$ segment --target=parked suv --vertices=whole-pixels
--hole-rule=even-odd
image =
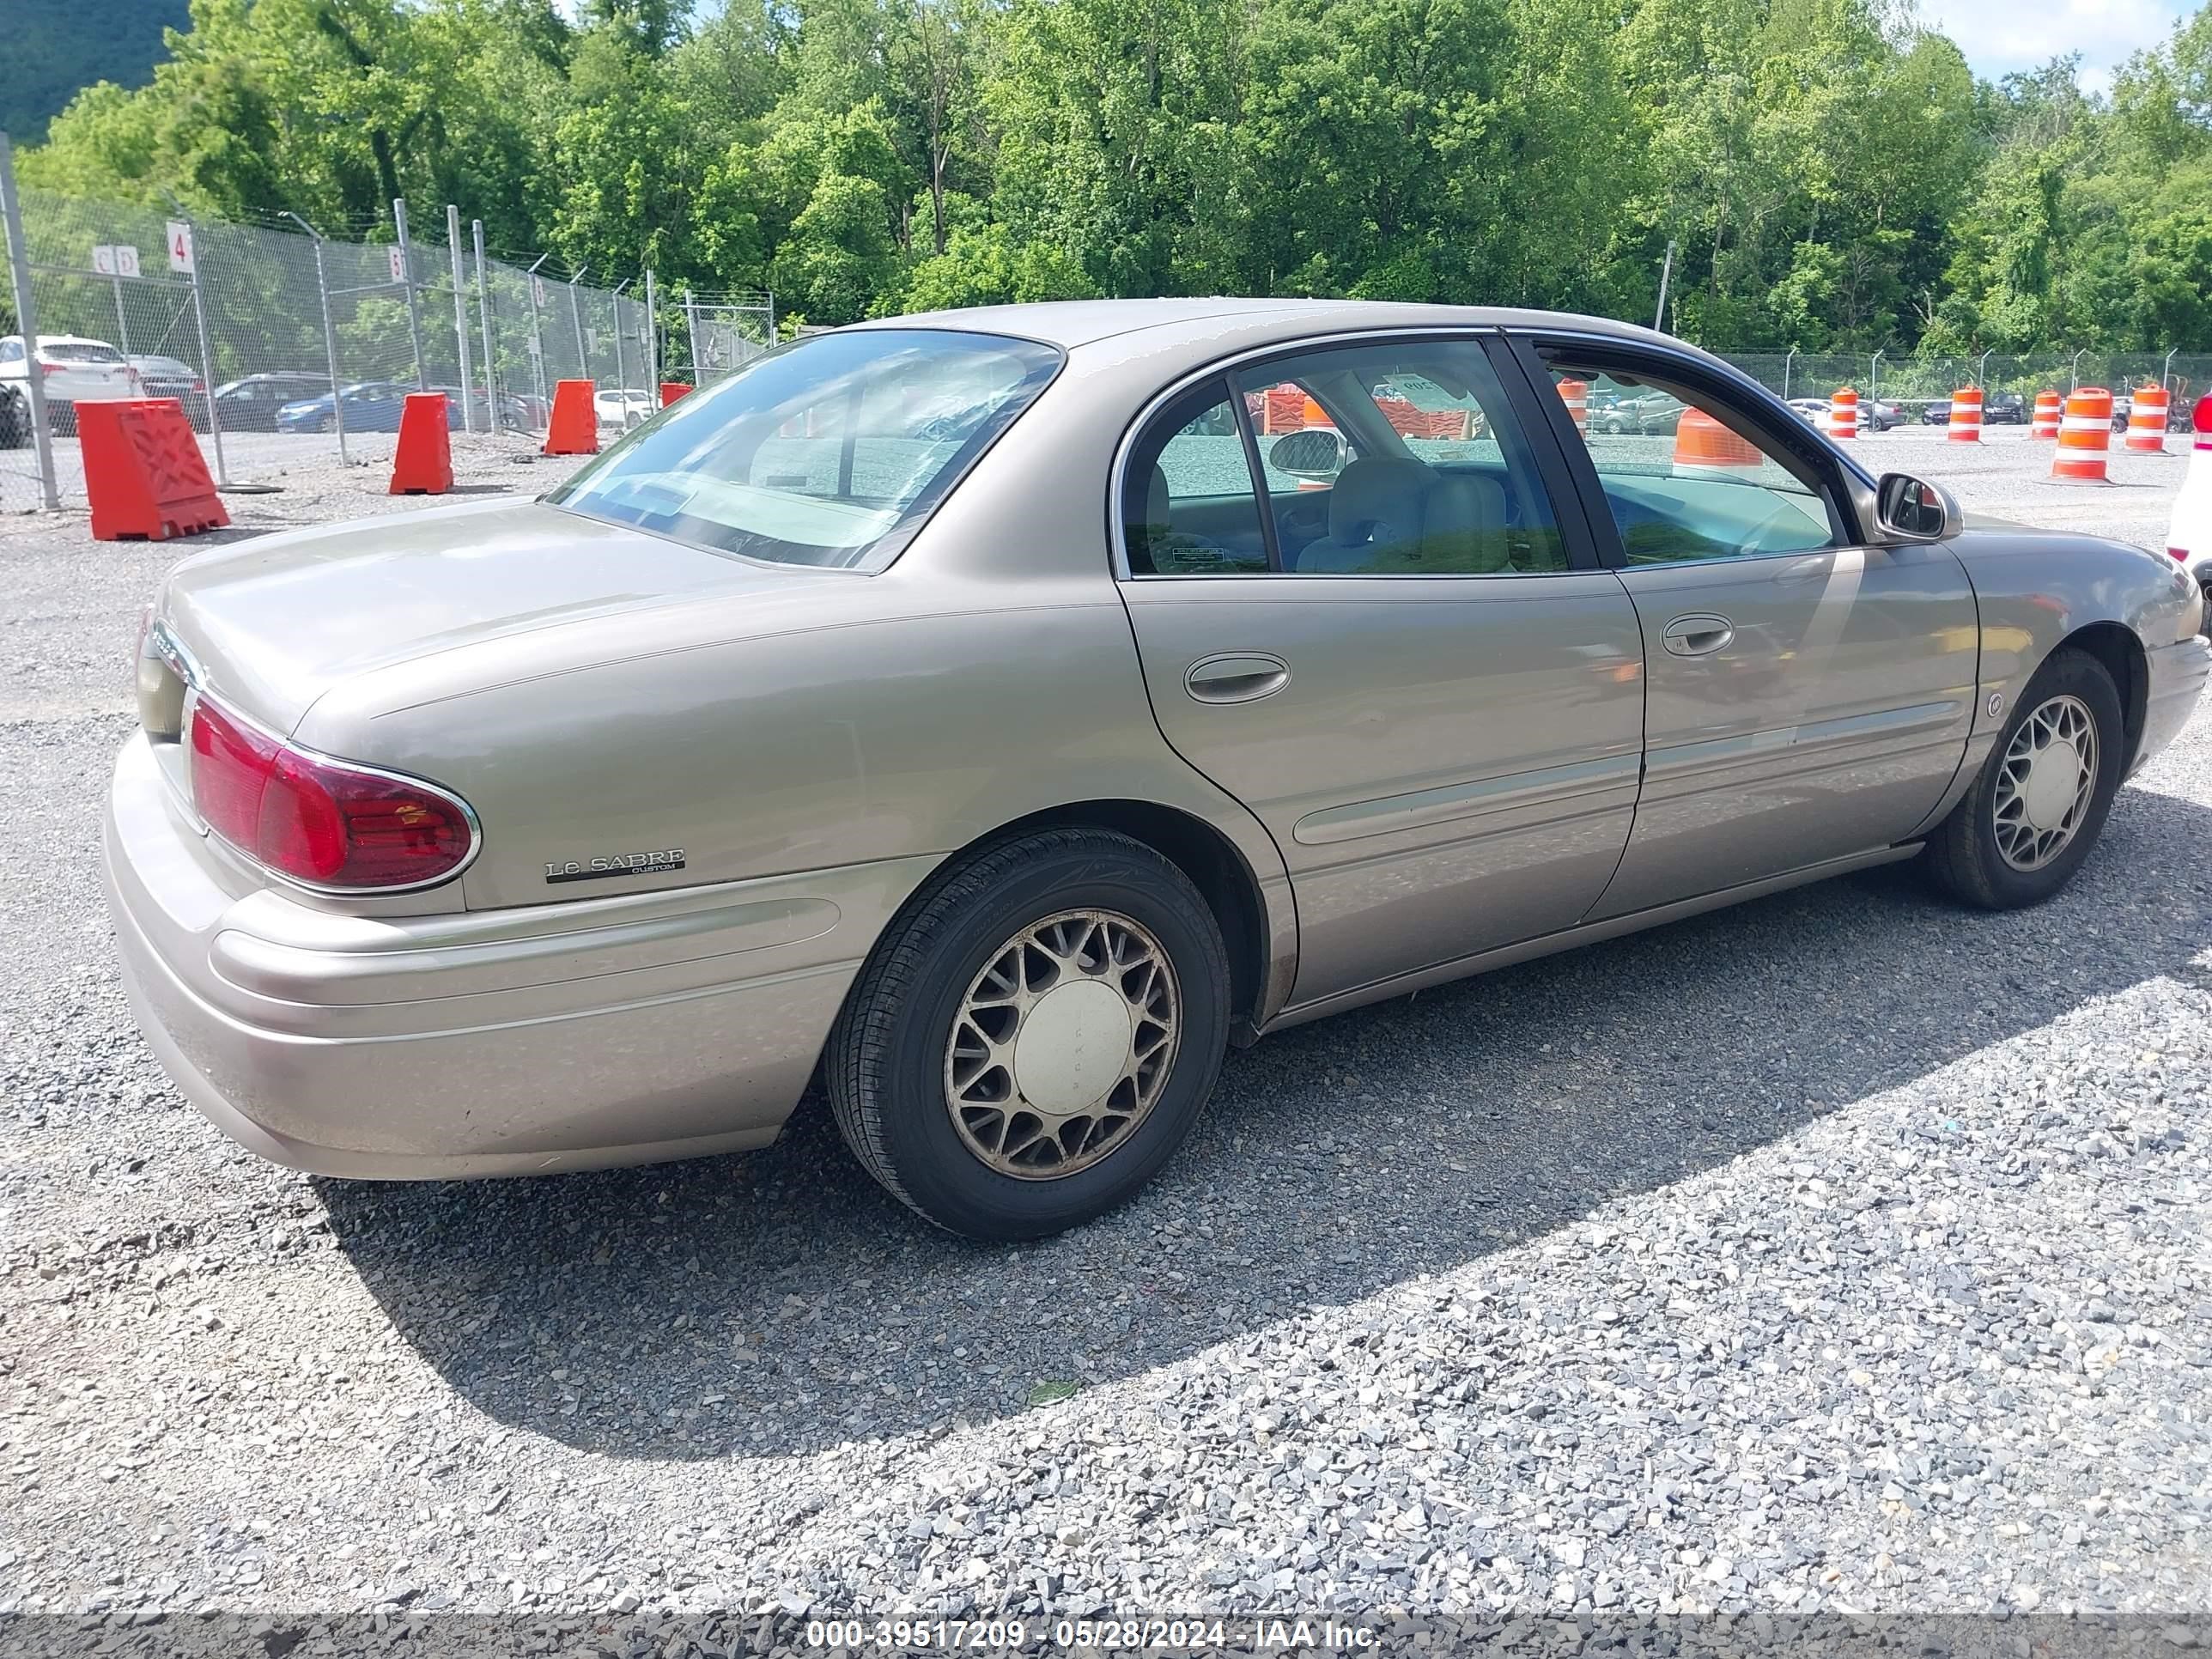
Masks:
[[[143,395],[143,378],[114,346],[99,340],[65,335],[40,335],[29,351],[21,335],[0,336],[0,382],[27,383],[31,372],[40,374],[51,426],[57,433],[71,434],[76,430],[75,404],[134,398]]]

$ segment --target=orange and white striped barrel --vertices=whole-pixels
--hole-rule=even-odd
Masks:
[[[2165,434],[2170,405],[2170,394],[2163,386],[2150,386],[2137,389],[2133,394],[2124,444],[2127,451],[2163,454]]]
[[[1558,384],[1559,392],[1566,406],[1577,432],[1586,438],[1589,433],[1589,386],[1588,382],[1577,379],[1563,379]]]
[[[1858,434],[1858,395],[1854,388],[1845,386],[1838,389],[1832,398],[1828,424],[1829,435],[1837,440],[1855,440]]]
[[[2108,388],[2079,388],[2067,396],[2051,476],[2055,478],[2102,482],[2107,478],[2107,457],[2110,445],[2112,398]]]
[[[1955,390],[1950,404],[1948,435],[1948,441],[1960,443],[1979,443],[1982,439],[1984,408],[1984,392],[1978,386],[1969,386]]]
[[[1723,423],[1694,406],[1683,408],[1677,424],[1672,469],[1675,475],[1704,476],[1725,476],[1759,466],[1765,459],[1760,450]]]
[[[2045,390],[2038,394],[2029,436],[2033,440],[2056,440],[2059,433],[2063,403],[2055,390]]]

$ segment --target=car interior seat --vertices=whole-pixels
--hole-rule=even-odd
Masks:
[[[1358,574],[1376,568],[1386,559],[1394,568],[1418,558],[1423,527],[1423,502],[1435,475],[1419,461],[1393,457],[1364,457],[1353,459],[1338,474],[1329,495],[1329,534],[1307,544],[1288,565],[1297,572],[1316,574]]]

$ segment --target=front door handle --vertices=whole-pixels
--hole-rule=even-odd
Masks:
[[[1709,614],[1694,614],[1676,617],[1667,624],[1662,633],[1662,644],[1667,651],[1678,656],[1692,657],[1711,654],[1726,647],[1734,638],[1733,625],[1724,617]]]
[[[1233,703],[1255,701],[1281,690],[1290,678],[1289,665],[1281,659],[1263,653],[1219,655],[1203,659],[1192,666],[1186,675],[1186,689],[1194,699],[1208,703]]]

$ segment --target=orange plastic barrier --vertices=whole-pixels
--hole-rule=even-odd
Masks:
[[[389,489],[390,494],[441,494],[449,491],[453,483],[447,398],[443,392],[413,392],[406,395],[403,406]]]
[[[2063,403],[2055,390],[2045,390],[2038,395],[2029,435],[2032,440],[2056,440],[2059,434]]]
[[[1764,459],[1760,450],[1723,423],[1696,407],[1685,407],[1678,421],[1673,460],[1676,473],[1706,473],[1726,472],[1759,466]]]
[[[687,383],[662,381],[659,386],[660,406],[665,407],[692,391],[694,387]]]
[[[1950,404],[1948,440],[1955,443],[1978,443],[1981,442],[1984,398],[1983,390],[1976,386],[1955,390]]]
[[[155,398],[78,403],[75,404],[94,538],[101,540],[182,537],[230,524],[179,399]]]
[[[2162,385],[2142,386],[2133,393],[2124,447],[2132,453],[2164,453],[2165,435],[2170,406],[2170,394]]]
[[[1832,397],[1829,418],[1829,434],[1836,440],[1853,440],[1858,435],[1858,395],[1854,388],[1845,386],[1838,389]]]
[[[563,380],[556,382],[548,431],[541,453],[548,455],[597,453],[599,447],[596,412],[593,402],[595,386],[590,380]]]
[[[2090,387],[2075,390],[2067,397],[2051,476],[2057,479],[2106,482],[2113,399],[2109,389]]]
[[[1564,379],[1558,383],[1558,390],[1569,411],[1577,432],[1587,438],[1589,431],[1589,416],[1588,412],[1589,386],[1588,382],[1577,379]]]

